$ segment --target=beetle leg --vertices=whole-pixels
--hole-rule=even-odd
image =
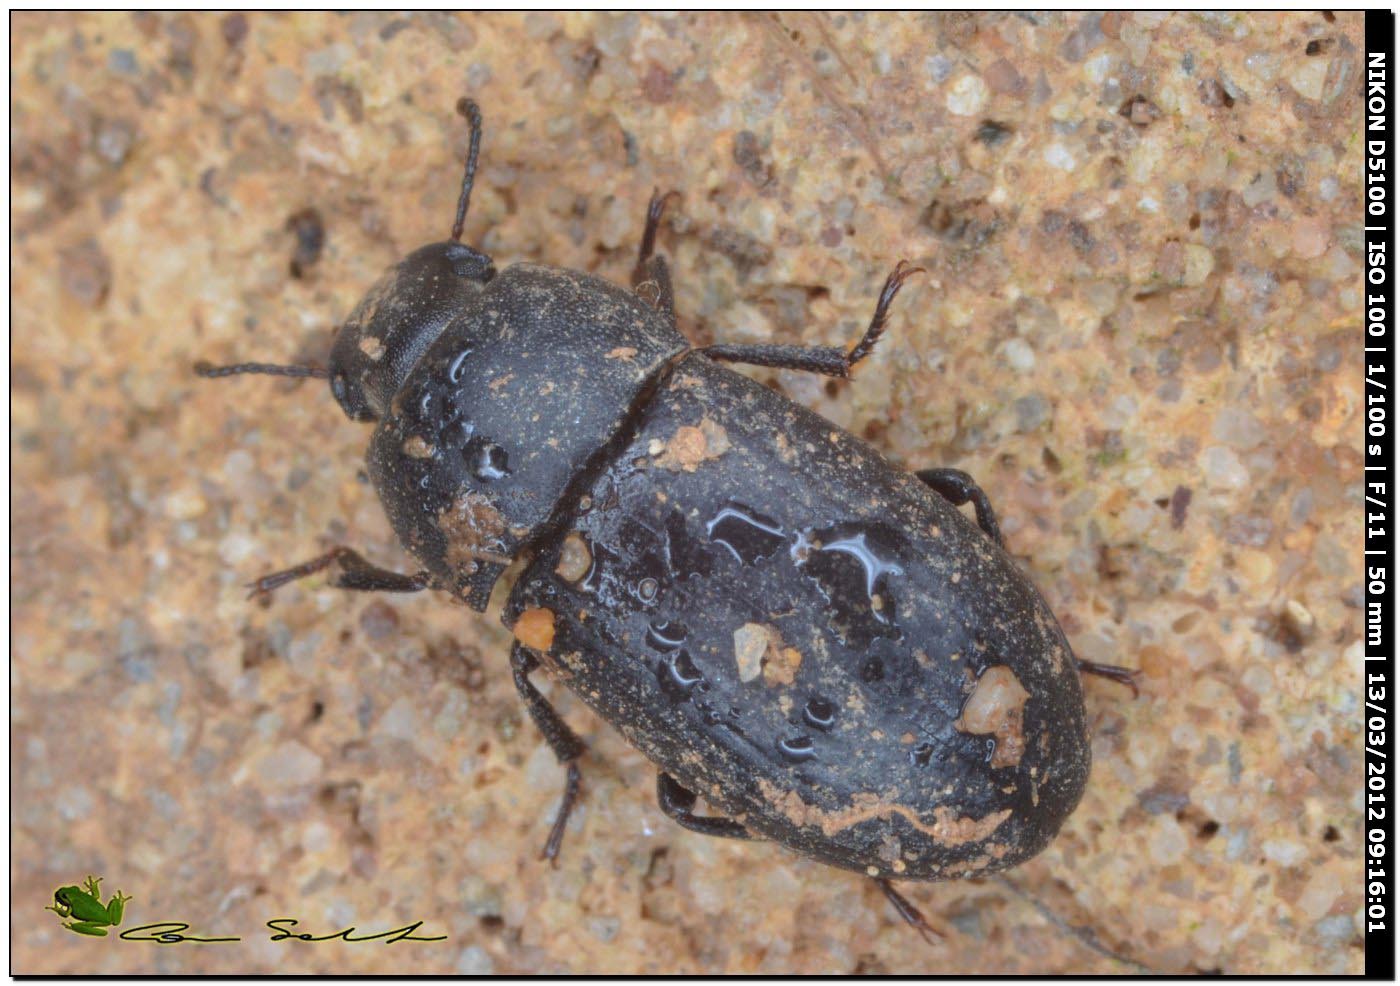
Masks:
[[[1126,686],[1132,690],[1134,699],[1138,698],[1140,694],[1136,679],[1140,672],[1129,668],[1079,659],[1077,663],[1078,669],[1081,673],[1094,675],[1115,681]]]
[[[896,890],[888,879],[875,877],[875,882],[903,919],[910,925],[931,945],[937,944],[944,937],[929,924],[918,908]]]
[[[575,761],[586,749],[583,743],[527,677],[540,666],[539,658],[522,645],[517,643],[512,647],[511,662],[515,685],[535,724],[558,759],[567,768],[565,790],[554,822],[540,858],[556,864],[567,820],[577,800],[581,774]]]
[[[378,591],[408,593],[417,592],[434,586],[431,575],[425,571],[405,575],[374,566],[353,550],[343,546],[337,546],[323,555],[296,566],[263,576],[248,584],[250,598],[269,596],[274,590],[290,582],[304,578],[335,565],[339,568],[330,583],[337,588],[361,591]]]
[[[639,253],[636,270],[640,270],[645,262],[653,255],[657,230],[667,204],[671,199],[680,197],[680,192],[672,190],[662,194],[658,189],[654,189],[648,205],[647,217]]]
[[[739,823],[731,819],[709,816],[695,816],[692,811],[698,797],[665,772],[658,772],[657,797],[659,805],[665,814],[687,829],[709,836],[742,839],[755,839],[753,835]]]
[[[674,326],[674,297],[668,265],[663,257],[654,255],[655,237],[667,202],[673,197],[678,197],[680,193],[673,191],[662,194],[654,190],[648,206],[647,217],[637,263],[633,269],[631,281],[634,292],[655,308]]]
[[[673,329],[675,327],[674,298],[668,265],[664,257],[658,255],[651,257],[638,265],[633,274],[633,290],[640,298],[658,311]]]
[[[955,506],[962,506],[970,501],[974,506],[978,523],[984,533],[999,546],[1003,546],[1002,538],[994,512],[986,495],[967,472],[951,468],[932,468],[915,472],[917,477]]]
[[[736,345],[722,344],[704,347],[701,351],[714,360],[805,371],[841,378],[849,377],[851,370],[869,354],[885,330],[890,306],[905,280],[914,273],[923,272],[923,268],[910,266],[902,259],[884,283],[871,323],[862,337],[852,348],[790,345]]]

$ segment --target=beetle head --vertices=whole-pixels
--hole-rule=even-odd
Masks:
[[[363,299],[337,333],[330,359],[330,383],[333,395],[347,415],[354,420],[378,420],[423,353],[449,323],[497,273],[489,256],[458,242],[448,241],[420,247],[384,274]]]
[[[479,109],[474,102],[463,97],[456,109],[470,123],[470,145],[454,223],[449,241],[431,244],[414,251],[383,275],[340,328],[331,353],[329,375],[333,395],[351,420],[378,420],[423,353],[458,312],[466,306],[496,274],[490,257],[460,242],[478,158],[482,127]]]

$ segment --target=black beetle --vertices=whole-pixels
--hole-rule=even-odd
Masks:
[[[950,879],[1013,867],[1043,849],[1080,801],[1091,759],[1078,670],[1133,683],[1126,669],[1076,660],[1047,604],[1005,550],[989,500],[966,473],[953,469],[901,470],[869,445],[720,363],[737,362],[845,377],[881,336],[890,304],[913,269],[902,261],[885,282],[868,329],[854,347],[719,345],[693,350],[677,330],[668,267],[653,245],[667,196],[652,195],[630,293],[590,274],[521,263],[498,274],[490,257],[460,242],[481,141],[480,111],[464,98],[471,142],[451,238],[413,251],[374,286],[338,332],[327,369],[256,364],[195,368],[204,377],[256,372],[328,378],[335,398],[350,419],[377,422],[367,458],[370,477],[400,540],[425,568],[411,575],[385,571],[346,547],[252,583],[255,595],[326,568],[339,588],[397,592],[442,589],[481,612],[495,583],[514,559],[527,560],[506,605],[515,683],[536,724],[567,771],[565,794],[542,856],[554,860],[578,791],[582,743],[528,679],[541,662],[657,765],[660,807],[687,829],[715,836],[771,839],[808,857],[874,877],[904,918],[927,934],[932,929],[888,881]],[[724,817],[693,814],[698,794]],[[972,503],[976,527],[957,509]]]

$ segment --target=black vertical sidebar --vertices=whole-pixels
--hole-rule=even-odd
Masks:
[[[1393,817],[1397,806],[1389,802],[1394,781],[1391,707],[1396,695],[1393,652],[1392,536],[1389,504],[1393,488],[1393,439],[1389,393],[1393,381],[1392,304],[1393,204],[1390,70],[1394,60],[1394,12],[1369,10],[1365,13],[1365,53],[1364,99],[1366,271],[1365,300],[1365,536],[1364,541],[1366,645],[1363,708],[1365,747],[1365,854],[1364,858],[1366,977],[1393,981],[1395,970],[1394,920],[1390,915],[1394,893]]]

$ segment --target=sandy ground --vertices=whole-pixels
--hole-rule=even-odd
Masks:
[[[12,16],[12,969],[16,972],[1118,972],[1135,966],[1094,952],[1064,928],[1081,925],[1110,950],[1160,972],[1360,972],[1361,374],[1360,15],[487,16],[19,14]],[[899,296],[888,337],[853,383],[752,371],[910,466],[957,465],[978,477],[998,507],[1009,548],[1043,589],[1079,656],[1143,669],[1141,698],[1102,680],[1086,684],[1095,762],[1087,797],[1050,849],[1008,879],[905,886],[947,938],[933,949],[910,933],[870,883],[767,846],[714,841],[675,828],[655,806],[649,765],[561,688],[551,694],[589,743],[583,799],[556,870],[536,861],[563,778],[513,693],[500,624],[433,597],[353,597],[312,578],[263,607],[244,600],[243,582],[345,540],[386,565],[410,568],[360,470],[367,428],[345,421],[320,382],[195,380],[193,360],[324,361],[332,331],[386,264],[448,231],[466,135],[451,106],[465,92],[482,103],[488,132],[466,237],[505,265],[527,259],[585,269],[625,284],[652,187],[683,191],[660,237],[673,262],[682,327],[691,340],[836,344],[856,338],[887,272],[903,257],[929,269]],[[173,919],[241,943],[164,945],[74,936],[42,905],[90,872],[133,897],[123,927]],[[271,942],[264,921],[282,916],[318,933],[422,924],[434,943]]]

